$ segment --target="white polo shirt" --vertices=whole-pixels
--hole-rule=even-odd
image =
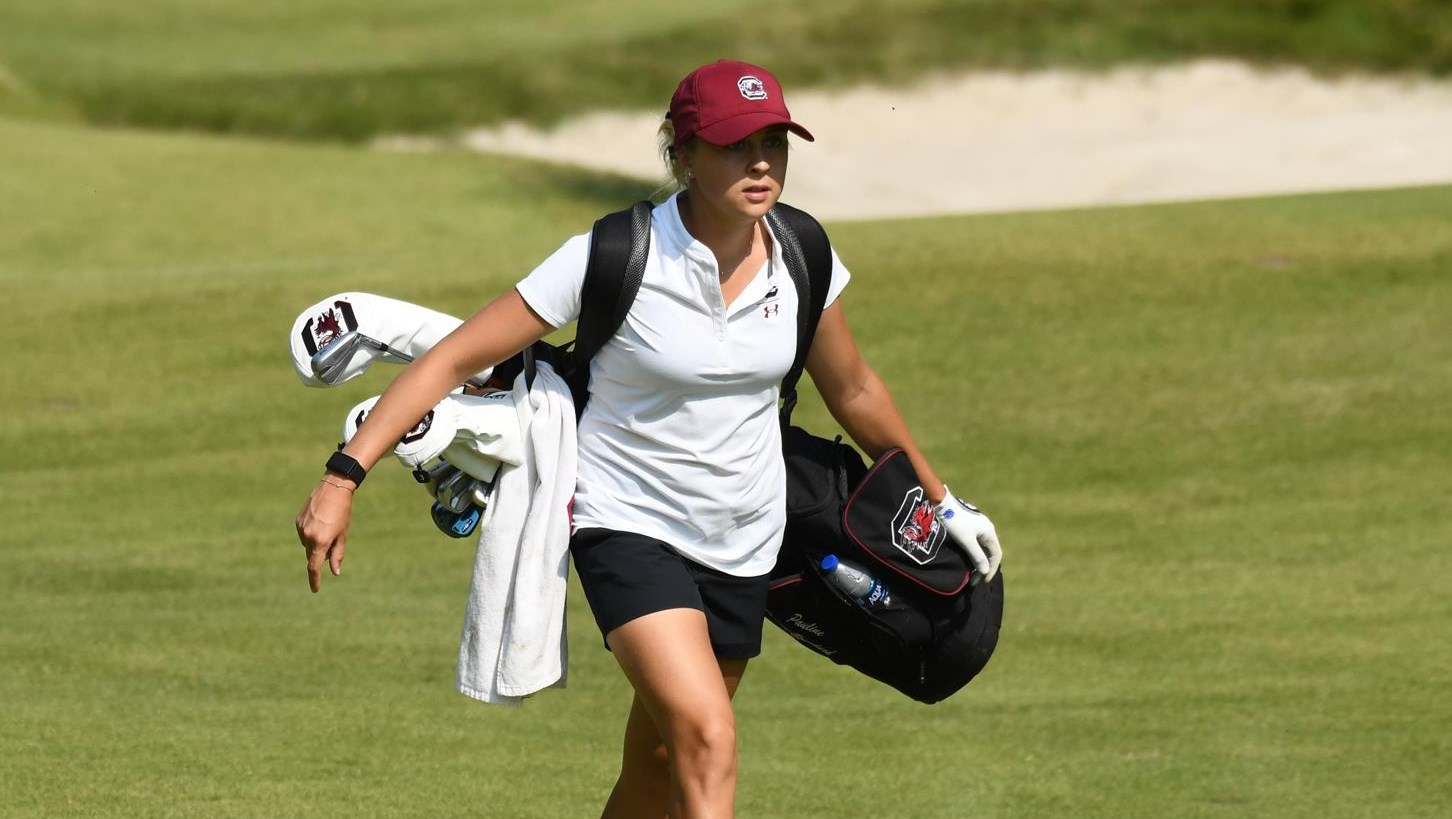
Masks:
[[[729,307],[724,303],[717,263],[711,251],[685,231],[674,196],[653,211],[649,255],[639,293],[623,325],[592,360],[589,404],[579,426],[579,470],[573,517],[577,528],[602,527],[657,537],[696,562],[739,577],[767,574],[774,565],[785,523],[785,478],[778,417],[779,387],[795,356],[797,292],[774,240],[772,257]],[[560,328],[579,316],[581,286],[588,258],[589,234],[573,237],[516,286],[520,295],[547,323]],[[834,253],[828,305],[836,299],[851,276]]]

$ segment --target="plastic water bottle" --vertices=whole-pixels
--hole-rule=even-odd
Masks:
[[[861,568],[841,561],[835,554],[829,554],[823,558],[820,565],[829,580],[840,589],[866,607],[884,606],[890,604],[891,600],[888,588]]]

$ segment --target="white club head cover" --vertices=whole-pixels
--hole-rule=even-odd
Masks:
[[[445,397],[412,429],[404,435],[394,450],[395,455],[408,469],[418,469],[441,458],[470,476],[486,482],[493,480],[501,464],[518,465],[522,463],[524,448],[511,392],[498,392],[480,396],[453,394]],[[379,397],[375,396],[362,402],[349,411],[344,427],[344,442],[350,441]]]
[[[519,467],[524,461],[524,443],[512,391],[500,391],[481,395],[455,395],[446,397],[442,403],[451,403],[451,419],[455,426],[453,441],[443,452],[443,457],[466,473],[483,481],[492,481],[501,463]]]
[[[402,437],[394,449],[395,456],[409,469],[417,469],[438,459],[453,440],[455,424],[452,418],[452,407],[446,398],[429,411],[419,422]],[[345,443],[351,440],[381,396],[375,396],[360,403],[350,410],[345,420],[343,439]]]
[[[344,444],[350,442],[366,417],[368,413],[382,396],[375,395],[359,403],[349,410],[344,423],[342,440]]]
[[[956,497],[945,487],[945,497],[934,509],[936,516],[954,542],[963,551],[978,573],[972,582],[990,581],[996,576],[1002,559],[1002,550],[993,523],[980,510]]]
[[[312,387],[335,386],[360,375],[375,361],[383,357],[381,351],[361,346],[332,384],[324,383],[312,371],[312,358],[320,350],[346,332],[355,331],[414,358],[418,357],[460,325],[462,321],[456,317],[412,303],[367,293],[343,292],[329,297],[307,308],[295,320],[290,337],[290,346],[294,368],[304,385]],[[490,369],[476,375],[481,381],[489,377]]]

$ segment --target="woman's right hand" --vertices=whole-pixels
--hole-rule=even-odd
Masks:
[[[346,452],[368,469],[397,443],[447,393],[474,373],[496,364],[542,337],[555,328],[532,310],[516,289],[510,289],[480,310],[404,369],[368,413],[368,419],[347,444]],[[306,553],[310,588],[315,593],[320,590],[322,567],[326,561],[335,577],[340,573],[351,515],[353,482],[333,472],[327,472],[296,517],[297,533]]]
[[[322,567],[326,561],[333,575],[339,576],[346,546],[347,534],[351,518],[353,491],[356,487],[353,482],[329,472],[319,483],[307,500],[296,518],[296,530],[307,557],[307,570],[311,592],[320,592]]]

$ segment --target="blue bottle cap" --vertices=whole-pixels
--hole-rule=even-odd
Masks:
[[[820,566],[822,570],[830,572],[836,570],[840,562],[838,558],[835,554],[827,554],[822,560]]]

